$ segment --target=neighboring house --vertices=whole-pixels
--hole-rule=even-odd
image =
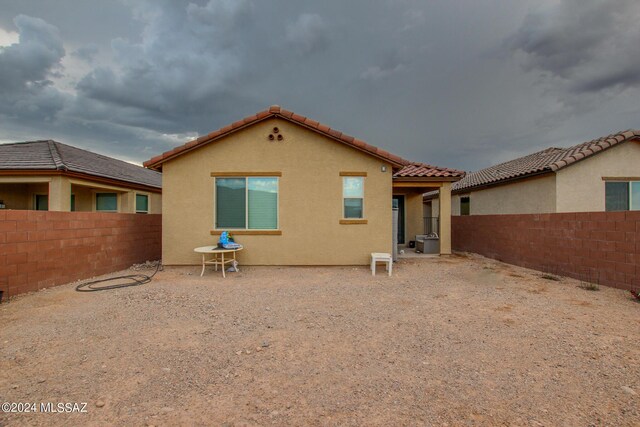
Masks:
[[[252,265],[352,265],[369,263],[370,252],[392,252],[392,203],[402,205],[403,238],[423,233],[422,193],[438,188],[449,195],[451,183],[461,178],[464,172],[410,162],[302,116],[273,105],[267,110],[234,123],[147,161],[144,166],[163,172],[163,263],[170,265],[197,264],[200,258],[193,251],[194,247],[215,244],[221,231],[228,229],[245,248],[241,255],[241,263]],[[443,202],[441,253],[447,254],[451,252],[449,204]]]
[[[471,172],[452,186],[452,215],[508,214],[615,211],[624,210],[640,210],[640,130],[629,130],[567,148],[550,148],[475,172]],[[437,191],[425,194],[425,211],[436,210],[439,203]]]
[[[139,213],[161,213],[161,174],[126,162],[94,153],[54,141],[45,140],[4,144],[0,145],[0,207],[6,209],[34,210]]]

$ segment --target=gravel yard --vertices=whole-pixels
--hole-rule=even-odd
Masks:
[[[625,292],[604,287],[599,292],[583,290],[575,280],[547,281],[540,273],[474,256],[453,256],[449,258],[404,259],[394,266],[394,277],[371,276],[367,267],[241,267],[241,272],[229,274],[226,280],[211,270],[201,278],[197,267],[168,268],[144,286],[94,293],[77,293],[71,284],[20,297],[0,306],[0,400],[4,402],[88,402],[86,414],[0,414],[0,425],[338,425],[506,425],[623,426],[640,425],[640,306]]]

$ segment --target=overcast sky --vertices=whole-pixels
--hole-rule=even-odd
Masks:
[[[264,0],[141,1],[117,0],[1,0],[0,11],[0,142],[50,139],[131,161],[141,162],[196,137],[275,104],[307,116],[411,160],[467,170],[475,170],[550,146],[568,146],[640,125],[640,2],[636,0],[431,0],[268,1]]]

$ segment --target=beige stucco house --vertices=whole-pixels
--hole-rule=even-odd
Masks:
[[[629,130],[567,148],[551,148],[468,174],[452,186],[452,215],[514,214],[640,210],[640,130]],[[438,193],[434,191],[425,195],[425,211],[437,210],[439,204]]]
[[[439,188],[443,194],[440,253],[451,253],[449,196],[451,184],[463,176],[463,172],[408,161],[302,116],[273,105],[268,109],[194,140],[145,162],[146,167],[163,172],[163,263],[167,265],[199,264],[200,258],[192,251],[196,246],[215,245],[222,230],[228,230],[245,249],[240,255],[241,263],[247,265],[358,265],[369,263],[370,252],[392,252],[392,207],[394,196],[404,204],[404,232],[408,236],[423,233],[422,193]]]
[[[157,172],[119,160],[50,140],[0,144],[0,209],[102,212],[136,213],[161,214],[161,174]]]

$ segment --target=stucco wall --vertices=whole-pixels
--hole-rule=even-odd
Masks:
[[[0,183],[0,200],[3,200],[7,209],[26,210],[34,209],[35,197],[36,194],[48,194],[48,183],[42,183],[25,183],[21,184],[5,183]]]
[[[195,247],[216,244],[218,236],[212,235],[214,212],[214,179],[211,172],[281,172],[279,183],[279,225],[282,235],[237,235],[237,241],[246,247],[239,255],[239,263],[247,265],[345,265],[368,264],[371,251],[391,252],[391,236],[392,172],[389,164],[386,172],[381,172],[382,161],[289,122],[274,117],[172,160],[163,165],[163,262],[168,265],[198,264],[201,258],[192,251]],[[364,210],[368,224],[344,225],[339,222],[342,217],[342,179],[339,172],[366,172]],[[276,125],[279,129],[284,141],[269,141],[267,137]]]
[[[555,188],[555,175],[548,175],[521,180],[514,183],[501,185],[471,192],[470,197],[470,215],[503,214],[542,213],[551,213],[555,212],[556,193]],[[460,215],[460,195],[453,195],[452,200],[452,214],[456,216]]]
[[[415,236],[418,234],[423,234],[423,214],[423,191],[398,188],[394,188],[392,193],[395,195],[404,195],[405,199],[405,245],[411,240],[415,240]]]
[[[461,195],[455,194],[457,195],[452,195],[451,200],[452,205],[451,207],[452,215],[456,216],[460,215],[460,201]]]
[[[605,182],[602,177],[640,178],[640,142],[631,141],[613,147],[558,171],[556,179],[557,185],[557,212],[574,212],[605,211]]]

